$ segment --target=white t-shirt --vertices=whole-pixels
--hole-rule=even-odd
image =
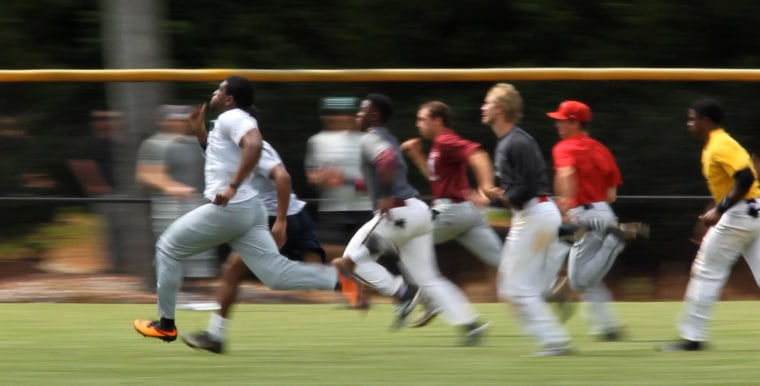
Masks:
[[[228,187],[239,166],[243,152],[239,144],[244,135],[251,130],[258,130],[257,120],[243,110],[237,108],[223,112],[218,116],[213,128],[208,134],[206,151],[205,174],[206,185],[203,196],[212,201],[216,194]],[[257,196],[257,192],[251,183],[252,173],[243,180],[229,203],[236,203],[246,201]]]
[[[275,182],[269,178],[272,170],[278,165],[284,164],[276,150],[267,142],[264,140],[260,159],[254,172],[253,183],[254,189],[259,193],[258,198],[262,200],[265,205],[269,216],[277,216],[277,195]],[[304,201],[299,200],[295,194],[291,193],[287,213],[288,216],[299,213],[303,209],[306,204]]]

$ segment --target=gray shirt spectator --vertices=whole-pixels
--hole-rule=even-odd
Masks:
[[[318,205],[318,231],[322,240],[328,243],[345,245],[353,234],[367,221],[372,218],[372,204],[360,168],[360,143],[365,134],[358,130],[356,121],[359,99],[352,97],[325,97],[320,102],[320,118],[322,122],[322,130],[308,139],[304,164],[309,183],[318,189],[320,197]]]
[[[157,110],[157,125],[159,131],[144,141],[138,150],[136,175],[139,182],[149,189],[151,198],[151,216],[153,232],[157,238],[174,220],[206,202],[201,193],[204,186],[204,155],[194,135],[190,135],[190,130],[187,120],[191,111],[190,106],[174,105],[162,105]],[[217,277],[218,264],[215,250],[210,250],[183,261],[184,277]]]

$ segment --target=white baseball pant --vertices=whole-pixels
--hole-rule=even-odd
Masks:
[[[708,328],[714,303],[719,300],[723,288],[731,272],[733,266],[740,256],[744,257],[754,276],[756,282],[760,287],[760,219],[749,214],[751,204],[760,206],[760,198],[750,202],[741,201],[724,213],[718,223],[707,231],[692,266],[691,277],[686,290],[683,309],[678,327],[681,337],[688,340],[702,342],[708,339]]]
[[[500,297],[510,302],[515,308],[524,330],[539,341],[541,345],[562,345],[570,342],[570,337],[546,303],[544,297],[556,279],[569,250],[569,246],[558,239],[558,229],[561,223],[561,215],[555,203],[546,199],[533,198],[525,204],[521,210],[514,210],[509,233],[503,250],[497,286]]]
[[[495,231],[487,222],[481,210],[470,201],[455,203],[448,199],[435,199],[433,203],[433,209],[437,214],[434,219],[433,226],[433,238],[436,245],[454,239],[487,265],[494,267],[498,267],[501,261],[501,252],[503,245],[501,239]]]
[[[589,316],[594,334],[600,334],[619,327],[619,323],[614,316],[609,304],[612,299],[612,295],[603,280],[626,245],[616,236],[607,233],[602,230],[594,230],[587,233],[574,243],[570,251],[568,266],[568,280],[572,289],[582,293],[583,298],[589,305]],[[612,226],[617,225],[617,218],[609,204],[603,201],[591,203],[587,209],[581,206],[570,209],[568,214],[572,221],[582,223],[587,220],[593,219],[605,226]]]
[[[177,293],[180,289],[182,278],[182,261],[201,252],[228,242],[232,249],[237,252],[248,267],[264,284],[273,289],[316,289],[331,290],[335,288],[337,281],[337,272],[334,268],[318,264],[308,264],[290,260],[280,254],[268,227],[268,218],[263,205],[257,198],[239,203],[229,204],[225,207],[206,203],[175,220],[157,241],[156,249],[158,308],[160,316],[174,320]]]
[[[389,248],[394,249],[399,257],[404,275],[414,284],[418,285],[422,290],[442,311],[441,316],[451,324],[457,326],[466,325],[476,321],[477,316],[469,301],[462,291],[442,275],[438,268],[435,256],[432,232],[432,214],[427,204],[416,198],[411,198],[404,201],[404,205],[392,209],[384,216],[377,215],[367,223],[353,236],[346,249],[345,255],[350,257],[355,263],[354,273],[384,296],[393,296],[403,284],[403,279],[392,275],[382,266],[375,262],[381,253]],[[365,244],[370,234],[386,246],[381,251],[370,251]]]

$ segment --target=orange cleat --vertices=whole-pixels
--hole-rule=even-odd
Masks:
[[[157,338],[167,342],[171,342],[177,339],[177,331],[175,327],[170,330],[166,330],[159,328],[159,321],[143,320],[134,320],[134,327],[136,331],[145,337]]]
[[[341,286],[342,293],[352,307],[356,309],[367,309],[369,306],[365,296],[364,286],[357,282],[353,273],[354,262],[350,259],[346,257],[343,257],[332,260],[331,264],[336,268]]]

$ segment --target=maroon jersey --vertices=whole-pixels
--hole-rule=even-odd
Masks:
[[[476,150],[480,148],[480,144],[466,140],[450,130],[446,130],[435,138],[427,160],[428,169],[433,199],[442,198],[448,198],[454,201],[464,201],[470,189],[467,173],[468,163],[468,157]]]

